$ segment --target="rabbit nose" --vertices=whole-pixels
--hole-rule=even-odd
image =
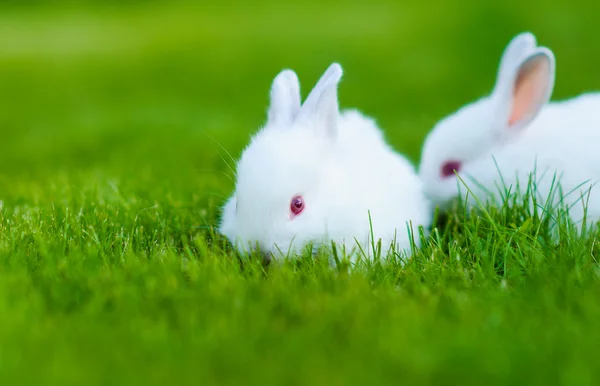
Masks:
[[[262,251],[261,253],[265,262],[266,263],[270,263],[273,258],[273,253],[269,251]]]
[[[256,251],[263,259],[266,263],[270,262],[273,258],[273,253],[269,250],[260,244],[256,246]]]

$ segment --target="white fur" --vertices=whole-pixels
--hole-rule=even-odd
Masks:
[[[557,191],[550,203],[554,205],[561,200],[571,208],[570,215],[575,222],[582,223],[585,203],[587,207],[587,217],[590,222],[597,221],[600,217],[600,188],[592,189],[588,201],[587,196],[591,186],[600,180],[600,94],[587,94],[568,101],[548,103],[554,83],[554,56],[548,49],[537,47],[533,35],[526,33],[514,38],[506,49],[502,59],[495,88],[491,95],[465,107],[440,122],[426,138],[419,171],[427,194],[435,203],[443,207],[459,195],[464,198],[468,191],[455,175],[443,179],[439,170],[449,159],[463,162],[458,174],[481,201],[492,198],[500,202],[505,185],[515,192],[518,185],[522,194],[526,188],[531,174],[537,185],[537,193],[541,204],[547,204],[554,176],[558,178],[564,197]],[[517,73],[533,59],[547,61],[536,84],[536,98],[522,99],[528,101],[527,109],[517,122],[508,123],[515,110]]]
[[[257,246],[264,253],[278,257],[301,252],[307,244],[328,245],[334,241],[350,255],[356,256],[358,242],[365,253],[371,255],[369,211],[376,241],[381,239],[384,253],[396,239],[396,250],[404,250],[410,247],[407,223],[412,223],[415,241],[419,243],[418,226],[429,227],[431,219],[430,205],[423,196],[421,183],[412,165],[388,146],[375,122],[356,111],[338,112],[337,86],[343,72],[339,64],[332,64],[321,78],[300,109],[298,80],[294,73],[288,69],[276,76],[272,87],[268,121],[265,127],[257,133],[244,151],[237,167],[237,178],[235,192],[224,207],[220,230],[240,251]],[[295,218],[290,217],[290,201],[294,195],[303,195],[306,210]]]

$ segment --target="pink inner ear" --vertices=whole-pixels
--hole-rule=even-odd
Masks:
[[[508,121],[510,127],[535,113],[544,101],[543,99],[547,91],[550,66],[549,62],[545,56],[538,56],[531,59],[522,65],[518,72],[514,87],[512,111]]]

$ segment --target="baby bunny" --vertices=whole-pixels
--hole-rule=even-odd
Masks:
[[[399,251],[410,248],[409,226],[414,234],[415,243],[419,243],[418,226],[430,226],[431,211],[413,166],[404,158],[396,154],[385,142],[375,122],[356,111],[338,112],[337,86],[342,76],[342,67],[335,62],[324,73],[301,107],[299,80],[292,70],[284,70],[274,80],[271,89],[267,123],[252,139],[237,165],[235,193],[224,205],[220,230],[238,250],[247,252],[256,248],[268,259],[302,253],[309,244],[314,248],[331,245],[332,240],[354,260],[362,247],[365,254],[371,254],[371,243],[381,240],[383,254],[393,245]]]
[[[443,207],[459,195],[464,199],[467,194],[465,183],[481,202],[491,198],[500,203],[506,187],[514,193],[517,188],[524,194],[530,178],[536,187],[538,203],[554,205],[560,203],[567,206],[572,220],[581,227],[586,212],[588,221],[596,221],[600,216],[600,190],[590,190],[600,177],[600,94],[588,94],[566,101],[547,104],[553,91],[555,72],[555,61],[553,53],[549,49],[537,46],[535,37],[528,32],[515,37],[505,49],[500,65],[495,86],[491,95],[464,107],[437,124],[425,140],[419,172],[427,195],[434,203]],[[474,199],[467,202],[472,205]]]

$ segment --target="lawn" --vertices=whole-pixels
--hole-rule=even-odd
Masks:
[[[491,90],[499,57],[511,36],[529,29],[557,55],[556,99],[600,88],[600,40],[596,34],[600,3],[523,1],[306,1],[289,4],[282,2],[90,1],[10,1],[0,5],[0,385],[122,385],[253,384],[268,385],[459,384],[592,385],[600,383],[600,300],[599,231],[577,236],[565,229],[555,243],[545,224],[517,207],[489,208],[478,218],[458,209],[439,221],[431,237],[408,264],[364,264],[350,271],[331,269],[321,260],[301,259],[263,268],[258,260],[238,260],[215,230],[220,206],[233,187],[226,161],[240,152],[265,119],[270,81],[283,68],[293,68],[299,75],[304,95],[330,63],[338,60],[346,71],[339,90],[341,107],[356,107],[377,118],[392,146],[417,163],[424,136],[438,119]]]

